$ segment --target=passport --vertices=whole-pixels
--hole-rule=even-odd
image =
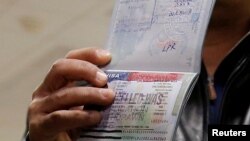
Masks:
[[[96,127],[90,130],[84,130],[81,134],[81,138],[77,141],[103,141],[112,140],[135,141],[139,140],[148,141],[171,141],[176,131],[181,113],[196,83],[199,76],[201,65],[201,53],[206,32],[210,18],[214,5],[215,0],[116,0],[116,4],[114,9],[107,41],[105,48],[112,53],[112,60],[110,64],[103,68],[108,76],[108,87],[114,90],[116,96],[113,104],[102,111],[103,118],[100,124]]]

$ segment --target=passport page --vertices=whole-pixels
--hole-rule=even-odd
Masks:
[[[118,70],[135,70],[158,71],[168,71],[172,72],[176,71],[183,72],[199,72],[201,52],[204,38],[214,4],[214,0],[116,0],[116,7],[115,7],[106,49],[110,50],[113,58],[111,64],[105,69]]]
[[[103,118],[100,124],[96,128],[84,130],[81,134],[81,138],[77,141],[108,141],[112,140],[135,141],[171,141],[175,131],[179,113],[182,108],[184,99],[186,99],[187,93],[189,89],[189,85],[195,78],[195,73],[175,73],[140,71],[133,72],[117,71],[105,71],[108,75],[109,79],[108,87],[113,89],[115,91],[116,95],[114,102],[110,107],[103,111]]]

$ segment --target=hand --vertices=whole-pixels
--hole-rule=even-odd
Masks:
[[[110,62],[111,56],[108,52],[101,49],[93,48],[85,48],[83,49],[75,50],[68,53],[64,59],[61,59],[55,62],[48,73],[41,85],[34,91],[31,103],[28,110],[29,136],[31,141],[71,141],[76,140],[75,135],[78,128],[89,128],[98,124],[101,120],[101,115],[99,111],[84,109],[84,105],[96,105],[107,106],[113,103],[114,93],[111,89],[101,88],[107,84],[107,76],[98,67],[106,64]],[[89,82],[93,86],[86,87],[82,87],[75,85],[76,82],[82,80]]]

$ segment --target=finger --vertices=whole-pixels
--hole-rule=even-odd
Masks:
[[[88,128],[94,126],[95,126],[100,123],[101,119],[101,115],[99,112],[95,111],[90,111],[66,110],[60,110],[62,111],[57,111],[50,114],[45,117],[42,127],[46,130],[46,132],[52,134],[50,135],[54,135],[60,132],[78,128],[80,127],[83,128]]]
[[[43,83],[42,84],[44,89],[51,91],[57,90],[62,87],[66,85],[68,83],[72,81],[84,80],[87,81],[95,86],[101,87],[107,84],[107,77],[105,73],[96,66],[88,62],[74,59],[62,59],[57,61],[56,61],[50,70]]]
[[[74,107],[93,104],[94,105],[106,106],[111,105],[113,101],[115,96],[114,92],[110,89],[101,88],[87,87],[71,87],[73,88],[69,88],[61,90],[54,94],[45,98],[45,99],[40,101],[40,108],[41,106],[43,112],[49,113],[58,110],[65,109],[69,109]]]
[[[101,65],[105,65],[110,62],[111,58],[111,54],[107,51],[103,49],[97,48],[83,48],[81,49],[73,50],[69,52],[66,56],[66,58],[72,59],[76,59],[83,60],[90,62],[99,66]]]

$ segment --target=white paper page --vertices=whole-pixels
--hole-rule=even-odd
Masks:
[[[167,71],[174,72],[172,71],[191,72],[199,72],[200,66],[200,59],[202,46],[211,11],[215,0],[118,0],[115,8],[109,37],[106,48],[112,52],[113,58],[111,64],[105,69],[118,70],[135,70],[158,71]]]

